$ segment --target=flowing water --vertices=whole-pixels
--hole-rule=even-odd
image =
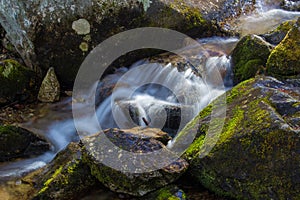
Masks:
[[[197,52],[198,59],[202,60],[200,64],[205,71],[205,75],[201,76],[197,76],[191,67],[185,71],[179,71],[170,63],[165,65],[141,61],[128,68],[120,68],[115,73],[104,78],[110,80],[110,85],[116,86],[112,95],[109,95],[98,104],[96,111],[98,120],[102,128],[111,128],[115,127],[128,129],[137,126],[144,126],[149,123],[149,127],[154,127],[163,128],[175,136],[176,132],[182,129],[186,123],[196,116],[198,112],[211,102],[215,98],[224,92],[232,86],[231,77],[230,52],[238,40],[237,38],[214,38],[202,39],[198,41],[203,48]],[[14,177],[18,177],[27,172],[41,167],[53,159],[58,152],[65,148],[68,143],[79,139],[74,124],[72,117],[72,100],[71,98],[49,107],[48,114],[34,122],[29,122],[22,126],[45,136],[51,143],[53,147],[50,151],[36,158],[4,163],[0,165],[0,180],[5,180]],[[295,17],[300,16],[300,12],[290,12],[266,7],[263,1],[259,1],[257,12],[252,16],[244,16],[235,22],[235,28],[243,34],[252,33],[260,34],[270,30],[282,22],[288,19],[295,19]],[[89,134],[93,133],[97,130],[94,124],[91,124],[83,115],[79,122],[83,129],[86,129]],[[224,85],[215,80],[216,71],[223,73]],[[180,116],[184,114],[183,121],[180,121],[180,126],[175,127],[171,124],[177,124],[178,110]],[[84,103],[80,102],[75,109],[84,110]],[[95,86],[108,83],[104,81],[99,84],[95,82]],[[210,52],[217,52],[217,54],[207,53],[208,46]],[[167,115],[175,115],[171,120]],[[188,112],[182,113],[184,107]],[[13,22],[6,21],[9,24],[13,25]],[[177,123],[171,123],[172,119]]]

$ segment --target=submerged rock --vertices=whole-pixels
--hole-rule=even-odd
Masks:
[[[50,67],[45,77],[42,82],[38,95],[38,100],[42,102],[55,102],[59,100],[60,96],[60,84],[57,79],[56,75],[54,71],[54,68]]]
[[[232,53],[233,70],[234,76],[234,83],[236,84],[253,77],[261,70],[265,67],[268,57],[272,49],[272,45],[263,40],[261,37],[254,35],[249,35],[242,38],[238,43],[234,49]]]
[[[0,162],[7,161],[19,158],[25,158],[37,156],[45,152],[50,149],[50,146],[48,142],[44,139],[39,136],[32,133],[22,128],[13,126],[0,126]]]
[[[34,72],[22,66],[21,64],[14,60],[9,59],[7,60],[0,61],[0,104],[10,103],[16,101],[23,101],[27,99],[29,97],[30,91],[32,88],[32,84],[34,84]]]
[[[300,76],[300,18],[299,18],[295,25],[291,28],[283,40],[275,48],[271,53],[268,59],[266,67],[267,67],[267,73],[272,76],[280,79],[293,78],[299,78]]]
[[[84,159],[91,169],[91,173],[102,183],[113,191],[130,194],[136,196],[142,196],[147,193],[162,187],[178,179],[182,173],[186,170],[188,165],[186,161],[182,159],[179,159],[161,169],[144,172],[138,167],[142,165],[153,166],[155,170],[156,162],[163,163],[167,161],[163,160],[149,160],[145,163],[141,163],[140,157],[138,155],[160,150],[161,149],[167,151],[166,147],[160,142],[154,139],[140,135],[132,134],[130,130],[126,130],[126,132],[116,129],[108,129],[103,132],[97,134],[83,139],[83,143],[85,144]],[[112,149],[106,149],[108,148],[101,139],[103,136],[108,138],[114,145]],[[126,153],[122,152],[117,148],[120,148],[128,152],[139,154],[133,158],[127,157]],[[109,162],[111,166],[106,166]],[[107,155],[104,155],[106,151]],[[123,163],[128,161],[128,163]]]
[[[194,177],[207,188],[219,194],[231,197],[237,199],[299,199],[300,190],[300,170],[299,166],[300,162],[300,140],[299,136],[300,130],[299,122],[300,118],[300,89],[299,80],[295,80],[284,83],[270,77],[259,77],[241,83],[226,93],[227,106],[226,113],[225,124],[220,134],[213,134],[210,138],[206,138],[209,128],[213,128],[220,120],[217,118],[211,118],[212,109],[220,103],[218,98],[198,115],[180,134],[179,139],[193,132],[197,132],[197,137],[185,153],[185,158],[189,159],[190,163],[190,173]],[[215,142],[216,142],[211,151],[204,157],[200,156]]]

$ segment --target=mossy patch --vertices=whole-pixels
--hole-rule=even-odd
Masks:
[[[29,94],[29,90],[30,90],[34,83],[34,77],[33,79],[34,72],[26,68],[19,63],[17,61],[8,59],[9,60],[4,60],[0,62],[0,98],[4,100],[4,102],[10,102],[18,100],[18,101],[23,100],[27,98]]]

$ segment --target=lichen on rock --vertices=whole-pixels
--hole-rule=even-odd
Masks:
[[[90,26],[89,22],[85,19],[79,19],[77,20],[72,23],[72,29],[75,30],[78,35],[86,35],[90,33]]]
[[[52,66],[48,71],[40,87],[40,89],[38,95],[38,100],[40,100],[42,102],[54,102],[59,100],[60,96],[60,83],[59,83],[53,68]]]

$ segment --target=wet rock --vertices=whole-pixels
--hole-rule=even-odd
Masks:
[[[25,158],[37,156],[45,152],[50,149],[50,146],[48,142],[44,139],[39,136],[19,127],[11,126],[0,126],[0,162],[7,161],[19,158]]]
[[[146,162],[141,162],[139,155],[159,150],[168,151],[162,143],[156,140],[140,135],[132,134],[130,130],[125,132],[117,129],[108,129],[103,132],[97,134],[83,139],[83,144],[85,145],[84,158],[85,162],[90,166],[92,174],[102,183],[113,191],[130,194],[136,196],[142,196],[149,192],[162,187],[176,180],[186,170],[188,165],[184,159],[178,159],[169,164],[162,168],[163,169],[144,171],[138,167],[142,166],[153,168],[159,162],[160,164],[166,162],[165,158],[161,158],[161,160],[149,160]],[[107,138],[114,144],[112,148],[106,147],[107,144],[103,144],[103,137]],[[137,155],[137,156],[128,159],[126,153],[120,151],[119,148]],[[110,163],[110,167],[106,165],[106,161]],[[128,162],[128,166],[125,162]]]
[[[42,102],[55,102],[59,100],[60,96],[60,83],[59,83],[53,68],[49,68],[49,69],[40,87],[40,89],[38,95],[38,100]]]
[[[248,80],[239,84],[226,94],[227,105],[225,123],[220,134],[210,135],[210,138],[206,138],[209,127],[216,125],[210,121],[219,122],[218,115],[213,119],[211,113],[215,105],[219,105],[220,98],[217,99],[200,113],[179,135],[182,140],[192,132],[197,133],[197,137],[192,144],[187,150],[184,157],[190,161],[190,173],[194,177],[204,186],[220,195],[223,195],[238,199],[296,199],[300,198],[299,193],[300,183],[299,179],[300,173],[299,165],[300,161],[299,117],[300,112],[299,101],[300,93],[298,81],[294,80],[284,83],[270,77],[256,77],[258,78]],[[201,156],[212,145],[214,145],[205,157]]]
[[[120,108],[124,113],[128,111],[133,123],[137,126],[162,127],[161,128],[162,130],[169,133],[170,135],[175,136],[172,134],[175,134],[179,128],[180,123],[183,116],[181,110],[181,106],[176,105],[168,104],[157,106],[156,107],[155,102],[147,104],[145,106],[137,104],[138,103],[127,101],[121,101],[117,103]],[[145,113],[156,113],[152,115],[151,116],[145,115]],[[149,123],[147,124],[142,120],[144,118]],[[141,107],[143,107],[143,111],[146,111],[141,113]],[[192,113],[192,106],[190,109]],[[188,109],[187,105],[185,109]]]
[[[255,35],[249,35],[242,38],[238,43],[234,49],[232,53],[233,72],[234,76],[234,84],[236,84],[243,81],[253,77],[261,71],[262,71],[266,64],[269,55],[272,49],[272,45],[271,45],[265,41],[260,37]]]
[[[14,60],[8,59],[9,60],[4,60],[0,62],[0,104],[10,103],[16,101],[22,101],[27,100],[30,94],[30,90],[32,90],[32,84],[34,84],[34,73],[30,70],[22,66],[21,64]]]
[[[173,185],[169,185],[156,191],[149,194],[144,197],[143,198],[147,200],[153,200],[151,199],[162,200],[173,200],[171,199],[178,200],[185,200],[187,199],[186,195],[183,190],[179,189],[177,186]]]
[[[164,144],[168,144],[167,143],[171,138],[168,134],[168,133],[162,131],[162,130],[155,128],[140,127],[136,127],[131,129],[125,130],[121,130],[125,132],[129,132],[137,137],[152,138],[161,142]]]
[[[277,45],[271,53],[269,57],[266,65],[267,69],[267,73],[270,75],[280,79],[293,78],[299,78],[300,76],[300,17],[294,26],[290,29],[285,38],[281,41],[279,45]]]
[[[77,199],[81,197],[86,195],[93,187],[102,187],[94,177],[90,173],[89,167],[82,162],[82,149],[78,144],[74,143],[70,143],[64,150],[60,152],[52,162],[37,172],[29,175],[22,180],[35,185],[38,189],[38,190],[32,199],[60,199],[64,200],[71,199]]]

